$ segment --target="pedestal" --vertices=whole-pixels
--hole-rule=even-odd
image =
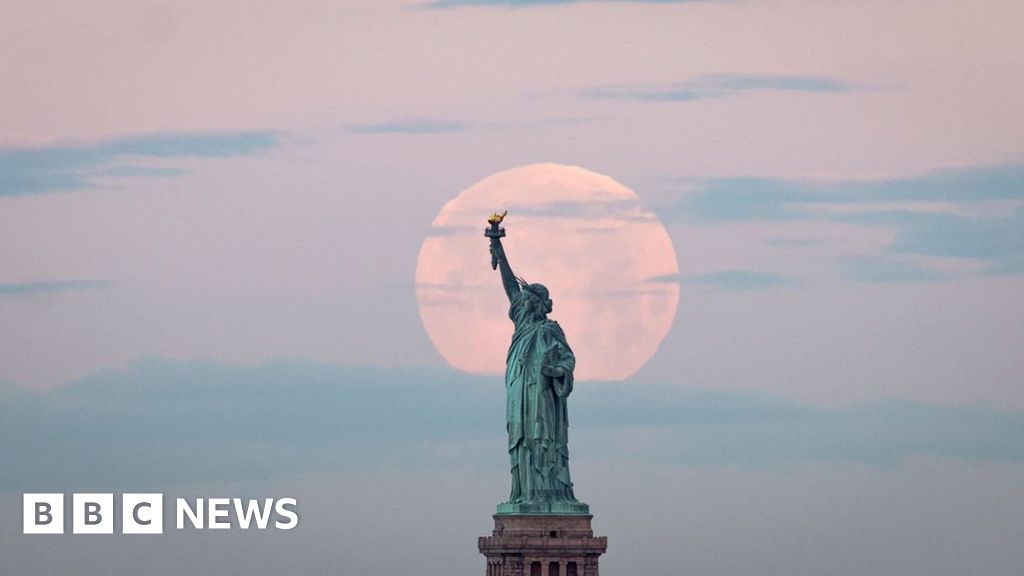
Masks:
[[[479,537],[478,549],[487,559],[486,576],[598,576],[598,557],[607,550],[607,537],[594,537],[591,527],[592,515],[574,514],[570,515],[544,514],[495,514],[494,518],[495,526],[491,536]]]

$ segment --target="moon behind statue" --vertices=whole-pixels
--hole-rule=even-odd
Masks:
[[[461,193],[442,207],[420,249],[416,273],[416,294],[422,322],[433,344],[450,365],[465,372],[499,374],[505,370],[505,357],[513,329],[500,277],[491,267],[488,244],[483,235],[487,215],[507,210],[505,247],[515,272],[530,283],[543,283],[548,287],[555,307],[549,317],[561,323],[577,356],[576,377],[581,380],[623,380],[634,374],[654,354],[673,323],[679,296],[676,255],[668,234],[652,212],[643,207],[635,193],[609,177],[574,166],[534,164],[492,174]]]

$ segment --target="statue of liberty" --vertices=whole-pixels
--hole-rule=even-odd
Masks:
[[[574,356],[559,325],[546,317],[553,309],[547,288],[541,284],[530,284],[513,273],[500,240],[506,233],[499,225],[506,214],[495,214],[488,219],[491,227],[484,231],[491,243],[492,268],[499,269],[503,285],[510,302],[509,316],[515,327],[508,353],[505,381],[507,397],[506,414],[511,472],[511,491],[508,501],[498,506],[498,514],[588,514],[589,507],[575,499],[569,472],[567,440],[567,399],[573,388]]]

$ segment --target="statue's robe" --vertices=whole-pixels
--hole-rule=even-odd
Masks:
[[[546,319],[530,318],[525,306],[530,295],[522,291],[513,297],[510,312],[515,328],[508,354],[506,377],[508,443],[513,479],[510,502],[575,502],[568,467],[567,428],[567,398],[573,387],[574,356],[566,341],[564,333],[556,322]],[[540,369],[545,365],[562,368],[564,375],[559,377],[545,376]]]

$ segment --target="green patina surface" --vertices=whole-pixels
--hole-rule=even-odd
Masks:
[[[574,355],[560,326],[548,318],[553,306],[547,288],[541,284],[531,284],[513,274],[501,242],[505,232],[499,225],[504,216],[495,214],[488,220],[491,225],[484,233],[491,241],[492,268],[500,270],[503,285],[510,302],[509,316],[515,327],[508,353],[505,379],[506,391],[506,419],[511,472],[511,488],[509,500],[497,506],[498,514],[589,514],[589,507],[575,498],[569,472],[567,400],[573,388]]]

